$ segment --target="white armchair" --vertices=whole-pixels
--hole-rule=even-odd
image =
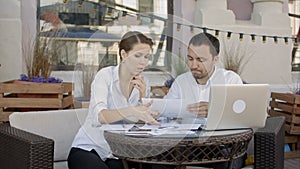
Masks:
[[[78,130],[83,123],[88,113],[88,109],[69,109],[65,110],[38,111],[26,112],[15,112],[9,116],[10,124],[0,124],[0,158],[1,168],[12,169],[22,168],[23,169],[28,168],[32,169],[34,168],[38,169],[45,168],[64,169],[68,169],[66,161],[70,150],[72,142]]]

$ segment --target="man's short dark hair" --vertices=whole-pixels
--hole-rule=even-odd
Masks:
[[[217,56],[219,53],[220,44],[218,39],[212,35],[208,33],[200,33],[192,37],[189,43],[189,47],[188,45],[189,48],[191,44],[195,46],[206,45],[208,45],[210,48],[210,52],[212,55],[213,56]]]

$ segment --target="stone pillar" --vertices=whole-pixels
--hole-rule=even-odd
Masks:
[[[0,38],[1,36],[0,47],[1,54],[0,59],[0,82],[19,78],[19,76],[22,72],[22,50],[21,46],[22,42],[22,33],[21,10],[21,1],[19,0],[0,1]]]
[[[283,12],[283,4],[285,0],[250,0],[253,4],[253,12],[251,16],[251,19],[253,23],[258,25],[270,27],[274,27],[274,26],[278,27],[282,27],[286,28],[286,25],[290,25],[290,19],[288,15],[288,14]]]
[[[195,24],[198,25],[224,25],[222,24],[230,25],[235,23],[235,17],[234,13],[230,10],[227,9],[227,0],[197,0],[196,9],[194,20]]]

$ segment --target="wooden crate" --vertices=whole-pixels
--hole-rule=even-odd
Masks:
[[[285,137],[285,143],[289,145],[291,150],[290,152],[285,152],[285,155],[284,155],[286,159],[291,158],[300,158],[300,135],[294,135],[286,134]]]
[[[271,95],[272,100],[270,102],[270,107],[269,114],[272,116],[285,116],[285,122],[286,120],[285,127],[285,131],[289,134],[291,134],[300,135],[300,95],[293,94],[287,93],[278,93],[272,92]]]
[[[74,98],[74,108],[89,108],[90,100],[90,98],[78,97],[76,98]]]
[[[151,98],[162,98],[168,93],[169,89],[168,87],[162,86],[152,86],[151,89]]]
[[[46,110],[50,110],[71,108],[73,105],[73,97],[72,92],[73,88],[73,84],[65,82],[61,83],[39,83],[29,82],[11,81],[0,83],[0,122],[8,121],[8,117],[12,112],[17,111],[23,111]]]

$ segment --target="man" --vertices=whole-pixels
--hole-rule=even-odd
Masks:
[[[188,47],[188,55],[187,53],[188,64],[190,71],[178,76],[175,80],[166,96],[163,98],[170,99],[185,99],[189,104],[187,108],[189,112],[194,113],[202,117],[207,117],[210,86],[214,84],[242,84],[242,80],[237,73],[220,68],[219,69],[216,65],[219,59],[219,51],[220,45],[219,40],[212,35],[208,33],[200,33],[191,38]]]
[[[173,83],[168,93],[164,98],[169,99],[183,99],[189,103],[190,103],[187,107],[188,111],[192,113],[196,114],[201,117],[207,117],[208,111],[208,104],[209,98],[210,86],[214,84],[242,84],[242,81],[239,75],[232,71],[227,70],[217,67],[216,64],[219,59],[219,52],[220,44],[218,39],[208,33],[200,33],[191,38],[188,47],[188,55],[187,53],[188,64],[190,71],[183,74],[177,77]],[[228,168],[228,162],[222,162],[220,163],[215,163],[207,165],[200,165],[203,166],[218,169]],[[234,161],[234,168],[241,168],[243,162],[243,158]]]

